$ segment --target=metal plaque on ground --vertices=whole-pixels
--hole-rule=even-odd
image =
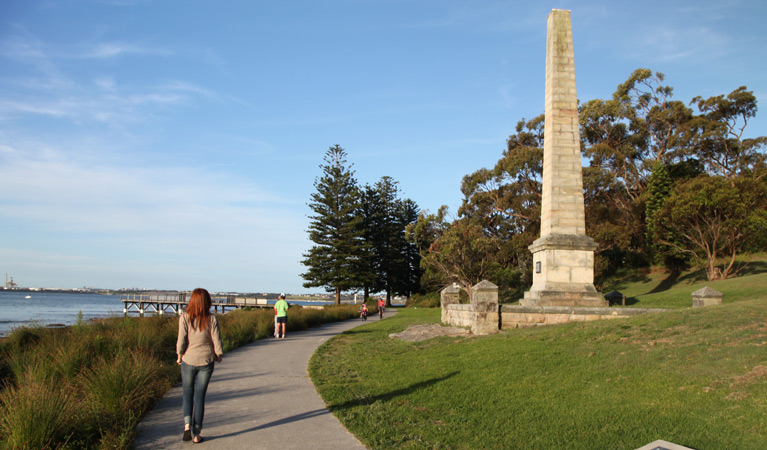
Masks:
[[[641,447],[635,450],[693,450],[693,449],[676,444],[672,443],[662,440],[656,440],[656,441]]]

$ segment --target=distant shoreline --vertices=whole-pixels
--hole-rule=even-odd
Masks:
[[[17,288],[9,289],[4,287],[0,287],[0,292],[21,292],[44,293],[59,293],[88,294],[109,295],[113,295],[117,291],[101,290],[72,289],[64,289],[42,288]]]

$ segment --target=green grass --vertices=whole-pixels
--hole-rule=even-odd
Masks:
[[[486,337],[437,338],[415,344],[387,337],[413,324],[439,322],[439,309],[404,309],[395,317],[344,333],[320,347],[309,363],[312,379],[332,411],[352,433],[372,449],[635,449],[659,438],[696,449],[767,449],[767,275],[759,274],[716,283],[684,283],[654,292],[651,280],[624,284],[624,288],[639,300],[637,306],[670,307],[676,310],[625,319],[513,330]],[[725,293],[724,305],[692,309],[689,293],[706,284]]]
[[[136,427],[145,413],[180,379],[175,353],[178,317],[138,317],[103,319],[62,329],[24,328],[15,331],[0,343],[0,449],[130,449]],[[270,310],[238,311],[219,316],[225,352],[274,333],[274,313]],[[316,309],[291,308],[288,330],[296,331],[323,323],[357,317],[357,305]]]
[[[726,280],[714,281],[707,281],[697,272],[689,272],[678,275],[663,273],[646,272],[619,280],[606,283],[602,292],[606,293],[617,290],[627,296],[627,306],[631,307],[652,308],[686,308],[692,305],[691,294],[705,286],[710,287],[724,294],[723,299],[724,304],[735,302],[745,298],[752,298],[767,292],[767,272],[757,273],[752,273],[739,277]]]

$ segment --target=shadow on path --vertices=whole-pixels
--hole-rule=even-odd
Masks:
[[[283,418],[246,429],[216,436],[210,436],[206,439],[209,440],[222,439],[265,429],[291,423],[298,422],[315,417],[326,415],[331,412],[326,409],[317,409],[315,410],[306,412]]]

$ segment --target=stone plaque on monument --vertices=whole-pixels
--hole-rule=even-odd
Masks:
[[[541,217],[541,236],[529,248],[533,255],[533,285],[520,302],[522,306],[609,306],[593,285],[594,251],[597,247],[595,241],[586,235],[579,129],[572,34],[570,19],[570,11],[553,9],[547,18],[547,29],[544,148]]]

